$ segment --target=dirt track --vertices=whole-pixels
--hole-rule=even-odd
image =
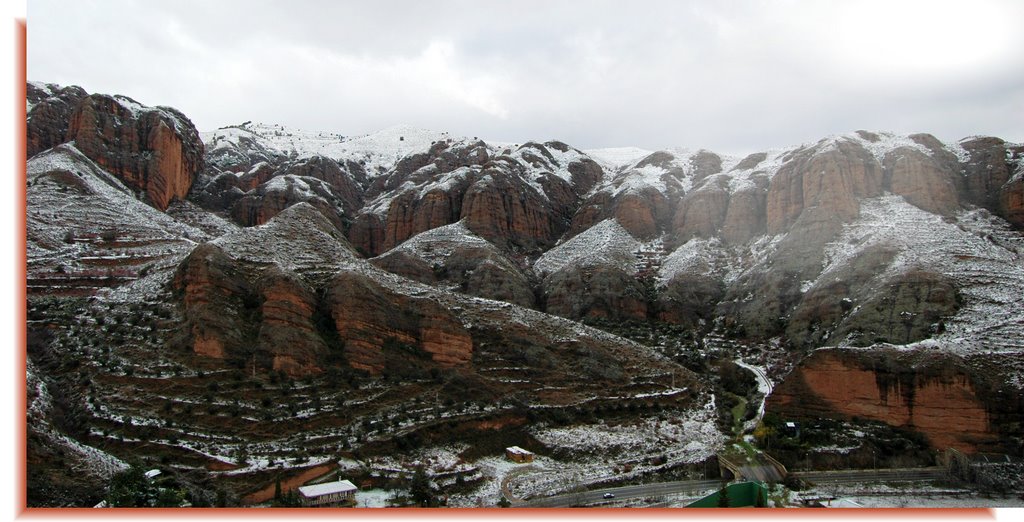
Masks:
[[[296,475],[281,479],[281,489],[282,493],[295,489],[309,481],[322,476],[328,473],[334,469],[334,464],[324,464],[307,469]],[[243,497],[242,504],[255,504],[271,500],[274,496],[276,485],[276,481],[257,491]]]

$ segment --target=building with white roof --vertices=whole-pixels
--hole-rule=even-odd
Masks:
[[[347,480],[339,480],[339,481],[303,486],[298,488],[300,502],[303,507],[338,506],[355,505],[355,493],[358,489],[354,484]]]
[[[526,463],[534,461],[534,453],[517,446],[514,446],[506,448],[506,456],[511,460],[520,463]]]

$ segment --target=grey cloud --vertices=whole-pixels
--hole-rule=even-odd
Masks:
[[[557,138],[578,146],[703,147],[733,153],[790,145],[860,128],[932,132],[945,139],[997,131],[1010,140],[1024,140],[1019,118],[1024,80],[1024,35],[999,21],[1024,17],[1024,4],[1012,2],[931,2],[893,10],[889,3],[845,3],[789,1],[690,2],[528,1],[483,3],[461,0],[426,2],[346,2],[204,1],[158,2],[119,0],[68,3],[38,0],[29,5],[29,75],[32,80],[78,83],[90,91],[124,93],[144,103],[173,105],[185,111],[203,130],[250,119],[350,134],[368,132],[400,122],[508,141]]]

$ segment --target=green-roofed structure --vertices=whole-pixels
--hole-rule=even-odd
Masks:
[[[767,505],[768,493],[768,489],[763,483],[750,481],[731,484],[726,487],[728,506],[722,506],[721,491],[716,492],[701,499],[689,504],[684,507],[691,508],[739,507],[763,507]],[[757,497],[760,492],[760,503]]]

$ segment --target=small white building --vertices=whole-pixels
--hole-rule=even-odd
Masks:
[[[341,481],[328,482],[319,484],[303,486],[298,488],[300,502],[303,507],[338,506],[354,505],[357,488],[354,484],[347,480],[339,480]]]
[[[534,461],[534,453],[517,446],[514,446],[506,448],[506,456],[511,460],[518,463],[526,463]]]

